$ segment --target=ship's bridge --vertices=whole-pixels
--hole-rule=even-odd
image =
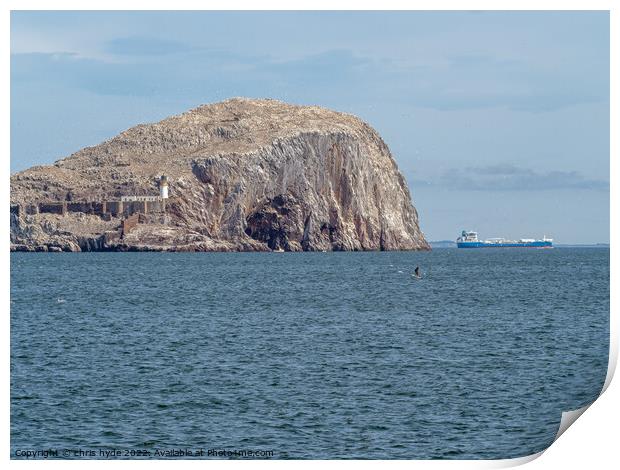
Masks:
[[[467,231],[463,230],[461,236],[457,238],[457,242],[477,242],[478,240],[478,236],[477,232],[471,231]]]

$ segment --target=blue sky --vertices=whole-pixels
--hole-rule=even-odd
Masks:
[[[135,124],[155,121],[203,104],[235,96],[266,97],[302,104],[316,104],[358,115],[378,130],[389,146],[408,182],[420,216],[422,229],[430,240],[454,239],[462,229],[478,230],[482,237],[554,237],[558,243],[609,242],[609,19],[608,12],[12,12],[11,17],[11,172],[39,164],[48,164],[83,147],[100,142]]]

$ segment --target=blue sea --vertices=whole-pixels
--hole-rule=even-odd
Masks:
[[[609,249],[559,248],[548,250],[508,249],[467,250],[439,249],[429,252],[296,253],[11,253],[11,458],[77,458],[460,459],[492,459],[524,456],[546,449],[556,436],[562,412],[587,405],[598,397],[606,376],[609,345]],[[422,280],[411,277],[416,265],[422,269]]]

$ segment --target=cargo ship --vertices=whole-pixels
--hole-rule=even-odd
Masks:
[[[485,240],[479,240],[477,232],[463,230],[461,235],[456,241],[458,248],[553,248],[553,239],[546,238],[546,236],[539,240],[532,239],[509,240],[502,238],[492,238]]]

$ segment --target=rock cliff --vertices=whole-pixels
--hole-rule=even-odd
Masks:
[[[245,251],[413,250],[430,249],[420,229],[407,185],[385,143],[371,127],[354,116],[317,107],[297,106],[271,100],[232,99],[215,104],[205,105],[154,124],[138,125],[99,145],[86,148],[49,166],[37,166],[11,176],[11,246],[13,250],[68,251],[95,250]],[[170,199],[166,200],[165,213],[141,213],[139,222],[130,232],[119,229],[126,214],[95,214],[91,211],[52,213],[26,209],[41,203],[83,201],[114,201],[124,196],[160,194],[156,183],[162,174],[168,175]]]

